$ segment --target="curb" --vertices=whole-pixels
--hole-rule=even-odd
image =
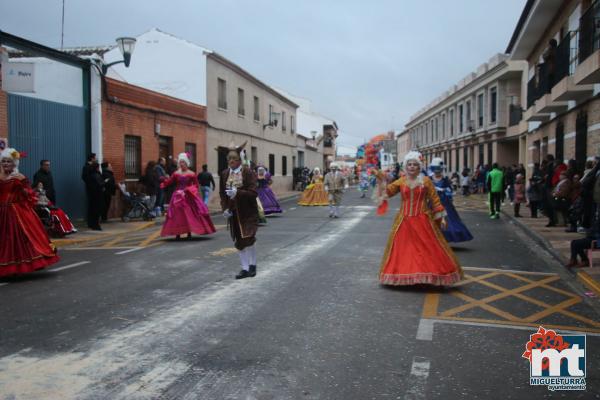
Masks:
[[[597,281],[591,276],[584,271],[581,271],[577,272],[577,280],[584,284],[585,286],[594,292],[598,296],[600,296],[600,283]]]
[[[59,248],[71,245],[84,243],[102,238],[124,234],[132,233],[141,230],[146,229],[152,226],[157,225],[157,221],[149,221],[137,227],[127,230],[122,231],[117,233],[107,233],[93,237],[82,238],[76,239],[64,239],[60,238],[51,240],[51,244]]]
[[[530,228],[525,224],[502,209],[500,212],[516,225],[524,231],[531,236],[549,253],[560,263],[564,265],[568,262],[560,253],[558,253],[546,239],[538,233]]]
[[[552,245],[538,233],[511,215],[504,211],[501,211],[507,218],[524,231],[535,239],[538,243],[541,246],[555,259],[563,265],[565,265],[568,261],[552,247]],[[600,296],[600,282],[597,281],[585,271],[569,271],[565,268],[570,273],[575,275],[576,280],[583,284],[587,288]]]

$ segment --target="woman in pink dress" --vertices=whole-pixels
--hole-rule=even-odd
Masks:
[[[202,201],[198,193],[198,181],[195,173],[189,169],[190,160],[186,153],[181,153],[178,157],[179,169],[173,173],[170,177],[162,181],[160,187],[163,189],[171,185],[175,185],[175,190],[171,198],[167,212],[165,222],[161,231],[161,236],[170,236],[175,235],[178,241],[181,234],[186,234],[189,239],[193,233],[200,235],[213,234],[216,230],[209,215],[208,208]]]

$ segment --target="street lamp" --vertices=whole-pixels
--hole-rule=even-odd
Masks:
[[[127,37],[121,37],[116,39],[119,49],[123,57],[123,60],[117,61],[107,64],[102,64],[102,75],[106,75],[108,69],[112,66],[120,63],[124,63],[126,67],[129,67],[130,62],[132,54],[135,48],[136,40],[135,38]]]
[[[276,127],[278,123],[278,120],[281,114],[276,112],[271,111],[269,117],[269,121],[268,123],[263,125],[263,130],[267,127]]]

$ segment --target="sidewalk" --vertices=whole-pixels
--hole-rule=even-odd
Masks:
[[[101,223],[102,231],[95,231],[87,228],[84,221],[74,221],[78,232],[67,236],[63,238],[56,238],[51,240],[52,244],[59,248],[73,245],[77,245],[98,240],[136,232],[155,226],[161,226],[164,221],[164,217],[159,217],[151,221],[136,221],[124,222],[119,219],[110,219],[107,223]],[[290,192],[283,193],[279,198],[281,202],[289,200],[299,196],[302,192]],[[216,208],[211,207],[209,210],[211,216],[221,215],[221,210]]]
[[[158,219],[151,221],[137,221],[123,222],[119,219],[110,219],[109,221],[101,224],[102,231],[95,231],[85,227],[85,222],[76,221],[75,224],[78,231],[63,238],[57,238],[51,239],[52,244],[59,248],[71,245],[80,244],[103,238],[130,233],[145,229],[159,224],[162,219]]]
[[[545,216],[541,215],[537,218],[529,218],[530,213],[528,208],[522,205],[521,210],[522,218],[514,218],[512,208],[508,202],[503,208],[502,213],[527,232],[532,236],[558,261],[564,266],[570,261],[570,242],[575,239],[585,238],[585,233],[571,233],[565,232],[566,227],[546,227],[548,220]],[[600,260],[596,260],[595,264],[595,268],[573,268],[572,272],[576,274],[578,280],[598,296],[600,296]]]

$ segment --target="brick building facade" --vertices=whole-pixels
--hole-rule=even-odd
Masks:
[[[106,92],[102,104],[102,129],[103,161],[111,162],[117,182],[126,182],[129,190],[142,191],[137,183],[149,161],[157,161],[160,156],[172,156],[176,160],[178,154],[186,151],[191,153],[192,168],[198,170],[206,161],[206,107],[184,101],[119,81],[106,78]],[[120,209],[119,195],[111,208],[111,215],[116,216]]]

